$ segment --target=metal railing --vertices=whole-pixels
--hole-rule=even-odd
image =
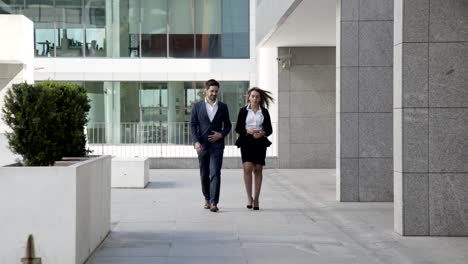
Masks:
[[[88,147],[95,154],[101,155],[103,154],[127,157],[139,156],[152,157],[197,157],[191,141],[190,122],[166,122],[138,123],[134,123],[120,123],[119,128],[113,131],[111,123],[89,123],[86,130],[87,133]],[[240,157],[240,151],[234,144],[238,136],[234,130],[236,123],[232,123],[233,129],[225,139],[226,146],[224,155],[228,157]],[[276,156],[277,148],[273,135],[270,139],[274,144],[267,149],[267,156]],[[275,124],[273,125],[275,131]]]

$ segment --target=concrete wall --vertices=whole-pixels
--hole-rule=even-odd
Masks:
[[[8,146],[8,142],[6,137],[5,134],[1,133],[0,134],[0,166],[2,166],[10,164],[15,163],[16,159],[20,159],[20,156],[14,154],[9,150]]]
[[[5,63],[5,62],[26,64],[28,67],[32,67],[32,62],[34,58],[34,45],[33,22],[24,16],[22,15],[0,15],[0,39],[2,40],[0,43],[0,63]]]
[[[35,167],[0,167],[0,218],[3,222],[0,226],[0,263],[19,263],[21,258],[25,256],[25,249],[28,235],[33,233],[34,239],[36,256],[42,258],[42,263],[59,264],[67,263],[74,264],[82,264],[106,236],[110,229],[110,156],[102,156],[69,166]]]
[[[395,231],[403,235],[460,236],[468,236],[468,83],[468,4],[466,0],[451,0],[411,1],[395,0],[395,15],[394,78],[395,82],[394,103],[394,149],[395,163],[394,167],[395,187],[394,219]]]
[[[21,15],[0,15],[0,47],[0,118],[2,116],[3,99],[7,91],[12,84],[26,81],[32,84],[33,80],[33,68],[34,52],[33,25],[32,21]],[[13,155],[7,146],[7,141],[4,132],[8,130],[7,126],[3,122],[1,118],[0,119],[0,166],[12,163],[20,157]]]
[[[302,47],[300,48],[278,48],[278,57],[283,59],[278,65],[279,79],[279,93],[278,97],[279,111],[278,131],[280,168],[335,168],[335,47]]]
[[[393,54],[393,0],[338,0],[337,31],[337,158],[337,200],[342,201],[393,201],[393,167],[392,130]]]

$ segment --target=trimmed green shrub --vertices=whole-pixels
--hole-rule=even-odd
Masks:
[[[15,153],[22,156],[24,164],[28,166],[49,166],[66,156],[81,157],[87,155],[84,127],[87,122],[87,117],[90,107],[86,92],[82,87],[70,83],[50,81],[46,81],[33,85],[22,83],[13,85],[6,93],[3,110],[3,118],[6,124],[11,128],[11,132],[6,133],[10,149]]]

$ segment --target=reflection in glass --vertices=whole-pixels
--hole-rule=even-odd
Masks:
[[[56,6],[56,19],[57,23],[56,38],[57,42],[56,53],[56,57],[83,57],[83,48],[84,36],[82,20],[82,1],[59,0],[55,0]]]
[[[221,35],[222,37],[221,26],[222,22],[221,17],[221,1],[217,0],[195,0],[195,21],[196,53],[196,57],[209,58],[221,57]]]
[[[140,118],[139,103],[139,82],[120,82],[120,96],[119,100],[120,110],[120,142],[124,144],[133,143],[138,143],[139,141],[140,128],[139,127]]]
[[[223,81],[219,83],[221,87],[220,92],[220,96],[218,96],[222,102],[226,103],[229,107],[229,112],[230,118],[232,122],[237,122],[237,117],[239,109],[246,105],[246,91],[247,93],[249,83],[245,81]]]
[[[78,0],[78,1],[74,0],[70,1],[71,0],[55,0],[56,8],[56,21],[68,24],[77,25],[81,25],[82,23],[82,1]]]
[[[56,54],[57,57],[82,57],[83,53],[83,28],[58,28],[56,31],[56,37],[57,41]]]
[[[189,58],[194,57],[194,30],[192,8],[192,0],[172,0],[168,2],[169,6],[169,23],[168,21],[169,29],[169,57],[176,57]]]
[[[197,89],[194,82],[185,82],[184,85],[185,92],[184,109],[185,107],[186,120],[189,120],[192,108],[195,103],[203,98],[201,90]]]
[[[142,120],[141,124],[142,138],[143,143],[167,143],[167,134],[168,112],[168,91],[167,83],[160,83],[142,83],[140,93],[140,111]]]
[[[88,133],[88,139],[91,144],[107,143],[124,144],[174,144],[191,145],[190,134],[190,126],[191,108],[195,102],[203,100],[203,82],[189,81],[168,82],[85,82],[85,87],[91,100],[91,109],[89,114]],[[222,81],[218,99],[228,105],[231,120],[235,123],[239,109],[245,105],[245,96],[249,83],[245,81]]]
[[[104,82],[85,82],[84,87],[86,89],[88,98],[90,99],[90,103],[91,107],[88,115],[87,136],[89,144],[93,144],[106,143],[106,129],[111,126],[106,125],[105,114],[105,103]]]
[[[106,47],[107,45],[106,40],[108,39],[106,36],[106,17],[105,0],[85,0],[85,9],[84,9],[86,28],[86,36],[85,34],[86,44],[85,49],[87,57],[106,57]]]
[[[4,1],[0,1],[0,14],[22,14],[24,7],[24,0],[2,0]]]
[[[104,28],[86,28],[86,56],[89,57],[105,57],[106,55],[106,29]]]
[[[141,8],[142,32],[141,36],[142,40],[142,57],[167,57],[167,0],[141,0]]]
[[[117,1],[103,0],[0,0],[0,14],[23,14],[34,21],[35,30],[35,55],[41,57],[54,56],[54,47],[56,57],[103,57],[112,55],[116,57],[143,57],[208,58],[248,58],[250,49],[249,32],[249,0],[121,0]],[[51,38],[51,32],[55,28],[54,38]],[[116,15],[112,17],[112,10]]]
[[[249,0],[223,0],[223,15],[222,19],[223,23],[222,48],[222,57],[231,58],[249,58]]]
[[[53,23],[55,20],[55,15],[54,0],[26,0],[26,4],[23,13],[25,16],[32,20],[35,24],[40,23]]]
[[[52,27],[52,29],[46,28],[35,28],[34,32],[35,46],[35,56],[40,57],[54,57],[55,42],[55,38],[54,35],[55,31]],[[43,26],[45,25],[40,25],[36,24],[36,26]]]
[[[119,45],[120,49],[115,51],[114,56],[117,57],[140,57],[140,0],[129,0],[128,2],[120,1],[118,5],[123,5],[128,4],[128,6],[122,7],[119,9],[125,11],[121,11],[118,19],[119,23],[118,23],[120,35]]]

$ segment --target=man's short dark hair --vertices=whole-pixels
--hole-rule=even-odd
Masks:
[[[215,86],[219,88],[220,87],[219,82],[213,79],[211,79],[205,82],[205,89],[209,89],[210,86]]]

